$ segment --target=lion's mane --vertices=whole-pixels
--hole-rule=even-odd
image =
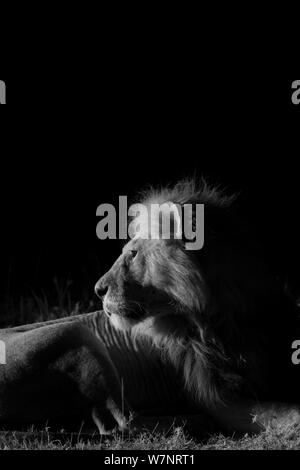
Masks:
[[[174,263],[172,268],[178,281],[170,294],[179,315],[158,318],[153,339],[157,346],[167,352],[170,359],[183,374],[186,386],[199,401],[209,406],[239,397],[263,399],[292,399],[298,392],[294,386],[294,371],[291,362],[291,343],[297,337],[298,325],[298,312],[294,302],[288,296],[264,261],[264,256],[253,230],[240,216],[236,196],[227,196],[224,191],[201,180],[183,180],[174,186],[158,189],[150,188],[141,194],[140,201],[146,204],[170,201],[181,205],[201,203],[205,208],[205,245],[200,251],[191,251]],[[162,264],[166,261],[162,252],[155,262]],[[168,286],[161,286],[167,291]],[[158,336],[157,331],[164,332]]]

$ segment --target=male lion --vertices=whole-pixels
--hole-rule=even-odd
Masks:
[[[211,421],[222,431],[257,432],[274,422],[300,422],[298,368],[291,362],[292,344],[299,334],[299,310],[267,267],[257,243],[246,225],[239,220],[234,209],[234,201],[216,188],[210,188],[202,179],[198,185],[193,181],[181,181],[173,187],[145,193],[141,199],[144,204],[171,202],[180,205],[202,203],[205,207],[205,246],[199,251],[185,250],[186,240],[173,237],[169,239],[146,239],[137,235],[126,244],[121,255],[112,267],[97,283],[95,288],[97,295],[103,299],[103,311],[49,322],[2,330],[0,336],[7,344],[7,364],[0,366],[0,422],[40,422],[54,418],[63,422],[69,417],[91,414],[101,433],[110,432],[114,427],[127,428],[130,409],[141,415],[159,415],[184,416],[184,420],[200,430]],[[134,422],[139,425],[143,420],[137,417]]]

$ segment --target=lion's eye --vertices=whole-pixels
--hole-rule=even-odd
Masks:
[[[131,256],[132,254],[132,258],[133,260],[136,256],[138,252],[135,250],[130,250]]]

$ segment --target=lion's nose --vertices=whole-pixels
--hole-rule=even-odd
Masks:
[[[101,298],[107,293],[108,287],[108,286],[103,284],[102,282],[98,281],[95,286],[95,292],[98,297]]]

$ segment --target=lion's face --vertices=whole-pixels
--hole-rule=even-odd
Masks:
[[[163,315],[171,315],[203,308],[206,296],[205,292],[206,288],[202,275],[191,256],[184,248],[183,243],[179,240],[169,240],[133,239],[125,246],[121,255],[107,273],[99,279],[95,287],[96,294],[102,298],[104,311],[109,317],[114,326],[123,329],[127,329],[141,322],[150,317],[155,317]]]

